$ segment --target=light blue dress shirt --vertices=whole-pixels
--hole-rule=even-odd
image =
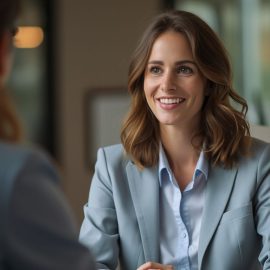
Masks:
[[[161,263],[166,264],[172,264],[175,270],[198,270],[198,248],[202,215],[204,204],[204,193],[206,182],[208,175],[208,163],[202,151],[199,157],[193,176],[192,180],[186,187],[182,193],[171,170],[165,153],[162,147],[160,147],[159,164],[160,199],[160,245]]]

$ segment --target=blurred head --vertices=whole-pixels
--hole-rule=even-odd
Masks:
[[[10,62],[10,57],[13,37],[16,32],[15,20],[16,21],[19,11],[19,0],[1,0],[0,3],[0,139],[5,141],[16,142],[20,140],[22,133],[20,124],[16,115],[14,107],[8,93],[4,87],[5,79],[9,72]]]
[[[231,69],[227,53],[221,41],[212,29],[201,19],[197,16],[189,12],[183,11],[171,11],[162,14],[156,17],[145,31],[132,57],[129,70],[128,84],[128,88],[131,94],[132,102],[129,114],[123,126],[121,137],[126,150],[134,159],[136,163],[142,166],[151,166],[157,163],[160,137],[159,129],[159,125],[155,117],[152,113],[147,104],[144,92],[144,79],[145,72],[154,43],[161,35],[169,31],[179,33],[185,37],[190,47],[193,60],[205,80],[205,85],[208,95],[205,100],[201,115],[202,115],[199,130],[196,135],[203,138],[205,149],[204,149],[210,159],[215,163],[223,163],[227,166],[234,164],[239,151],[243,149],[236,146],[242,144],[243,138],[246,134],[249,135],[249,130],[248,125],[245,120],[245,116],[247,109],[247,105],[244,99],[239,96],[232,88],[232,78]],[[236,111],[230,104],[231,98],[243,108],[240,112]],[[233,136],[235,140],[230,140]]]

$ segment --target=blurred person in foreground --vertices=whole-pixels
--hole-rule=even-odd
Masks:
[[[25,269],[54,270],[81,269],[85,270],[95,269],[95,265],[90,255],[89,250],[78,242],[78,230],[70,209],[63,195],[58,187],[58,175],[47,156],[35,150],[18,145],[21,138],[21,129],[8,94],[4,86],[9,69],[13,37],[16,31],[14,23],[17,17],[19,9],[19,0],[0,0],[0,7],[0,269]]]
[[[85,218],[81,228],[80,238],[93,252],[99,269],[116,269],[118,259],[123,270],[148,270],[153,269],[172,270],[247,270],[270,269],[270,145],[250,136],[248,123],[245,117],[247,110],[246,101],[232,88],[232,74],[226,51],[218,37],[210,27],[196,15],[183,11],[172,11],[156,17],[145,32],[135,52],[130,65],[128,87],[131,94],[131,107],[121,133],[122,145],[115,145],[99,149],[95,172],[91,185],[88,203],[84,206]],[[232,100],[238,105],[239,111],[232,106]]]

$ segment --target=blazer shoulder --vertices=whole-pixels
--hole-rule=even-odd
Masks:
[[[256,155],[254,156],[260,155],[266,151],[267,152],[270,154],[270,143],[268,143],[264,141],[260,140],[256,138],[252,138],[251,141],[251,151],[252,155]]]
[[[121,144],[116,144],[112,145],[106,146],[100,149],[104,149],[104,150],[107,154],[111,154],[115,155],[116,154],[120,154],[124,152],[125,151],[123,145]]]
[[[258,167],[263,166],[264,168],[269,167],[270,163],[269,164],[270,156],[270,144],[261,140],[254,138],[251,139],[251,144],[250,148],[249,153],[248,155],[240,159],[240,161],[239,166],[244,168],[247,166],[251,166],[251,167],[255,166]]]
[[[114,144],[116,145],[112,145],[104,147],[99,149],[99,152],[103,152],[107,159],[111,160],[112,159],[118,160],[119,162],[119,159],[123,159],[122,160],[126,158],[126,156],[124,148],[122,145],[123,144]]]
[[[124,167],[128,164],[127,163],[131,161],[129,157],[126,153],[124,148],[122,144],[114,144],[116,145],[112,145],[100,148],[98,151],[98,156],[97,161],[99,164],[99,161],[104,160],[108,167],[115,168],[119,168],[120,170],[119,166],[123,168]]]

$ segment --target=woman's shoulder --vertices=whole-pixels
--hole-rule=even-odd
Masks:
[[[114,144],[116,145],[111,145],[103,147],[98,150],[98,160],[103,159],[104,159],[106,163],[108,166],[117,167],[120,165],[124,165],[130,160],[127,154],[126,153],[124,148],[122,144]]]
[[[115,144],[111,145],[105,146],[99,149],[99,151],[104,151],[104,152],[106,156],[110,156],[119,157],[123,155],[125,151],[123,145],[121,144]]]
[[[270,143],[264,141],[253,137],[251,139],[251,152],[255,154],[259,154],[267,150],[270,151]]]
[[[247,155],[241,159],[242,161],[245,165],[249,164],[251,166],[252,164],[256,166],[261,163],[263,164],[265,163],[269,163],[270,157],[270,143],[268,143],[259,139],[255,138],[252,137],[250,143],[250,148]]]

